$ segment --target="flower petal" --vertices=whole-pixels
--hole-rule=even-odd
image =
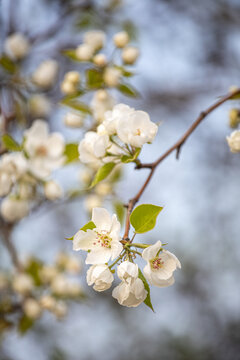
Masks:
[[[92,209],[92,220],[96,226],[99,230],[104,230],[108,232],[110,231],[112,224],[111,216],[110,215],[108,211],[104,208],[97,207]]]
[[[161,241],[157,241],[154,245],[150,245],[150,246],[143,250],[142,254],[142,258],[147,261],[148,261],[155,258],[157,253],[160,249],[162,245]]]

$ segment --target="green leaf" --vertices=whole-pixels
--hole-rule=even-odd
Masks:
[[[21,146],[8,134],[4,134],[2,137],[2,142],[4,146],[7,150],[14,151],[21,151]]]
[[[83,226],[83,227],[79,229],[79,231],[82,230],[86,232],[89,228],[91,230],[95,228],[96,228],[96,226],[93,221],[89,221],[88,223]],[[65,239],[67,240],[73,240],[74,236],[71,237],[67,238]]]
[[[41,270],[43,265],[42,262],[35,258],[32,258],[28,263],[26,269],[25,267],[25,272],[31,276],[34,282],[35,286],[41,286],[42,284],[42,283],[40,275],[40,270]]]
[[[96,226],[93,221],[89,221],[88,223],[83,226],[80,230],[82,230],[86,232],[89,228],[91,230],[95,228],[96,228]]]
[[[138,277],[143,281],[144,287],[147,292],[147,296],[145,300],[144,301],[145,304],[154,312],[155,312],[152,305],[151,301],[150,292],[150,288],[148,283],[142,272],[139,267],[139,275]]]
[[[91,114],[91,110],[88,105],[87,105],[84,103],[77,100],[71,99],[66,99],[66,98],[61,101],[62,104],[87,114]]]
[[[142,204],[135,208],[132,213],[130,217],[130,221],[135,230],[136,233],[144,233],[149,231],[153,229],[156,223],[156,220],[158,215],[163,208],[163,207],[156,206],[151,204]]]
[[[136,98],[140,96],[139,92],[131,85],[127,84],[122,84],[124,83],[120,84],[119,84],[117,88],[120,92],[127,96]]]
[[[79,89],[81,90],[77,90],[74,94],[70,95],[68,95],[61,99],[61,103],[64,104],[66,104],[67,105],[69,101],[74,100],[79,97],[85,94],[85,91],[83,89]]]
[[[70,163],[78,160],[79,159],[78,144],[72,143],[68,143],[70,144],[66,144],[65,149],[64,155],[66,156],[66,160],[65,164],[69,164]]]
[[[135,161],[138,157],[141,151],[141,148],[136,148],[135,153],[132,155],[123,155],[121,158],[121,162],[125,163],[129,163]]]
[[[25,315],[23,315],[19,321],[18,325],[18,329],[19,333],[23,335],[24,334],[33,326],[34,322],[34,321],[35,320],[31,319]]]
[[[124,204],[121,201],[117,200],[113,202],[114,210],[117,216],[117,217],[121,224],[123,224],[123,222],[126,210],[125,212]]]
[[[80,61],[79,60],[76,55],[76,50],[74,49],[65,49],[67,50],[63,50],[62,53],[63,54],[68,57],[72,60],[76,61]]]
[[[114,67],[119,70],[120,70],[123,76],[126,77],[131,77],[135,75],[134,73],[127,70],[122,66],[115,65]]]
[[[89,69],[85,71],[86,77],[86,83],[88,88],[91,89],[96,89],[102,87],[103,83],[104,83],[103,78],[103,73],[95,69]]]
[[[104,164],[97,172],[90,186],[90,188],[95,186],[98,183],[106,178],[111,172],[115,166],[116,164],[114,162],[111,162]]]
[[[3,55],[0,59],[0,65],[6,70],[10,73],[12,74],[16,72],[17,68],[16,64],[10,59],[5,55]]]

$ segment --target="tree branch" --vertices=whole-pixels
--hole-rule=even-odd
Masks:
[[[18,258],[17,252],[11,240],[11,232],[13,228],[13,226],[9,224],[5,224],[1,226],[2,230],[2,236],[3,242],[8,251],[11,258],[13,264],[18,271],[22,271],[22,266]]]
[[[176,158],[178,159],[180,154],[180,150],[188,138],[194,131],[203,120],[212,112],[224,103],[229,100],[234,98],[235,96],[240,95],[240,89],[237,89],[222,97],[216,102],[204,111],[200,113],[198,117],[190,127],[179,140],[157,159],[155,162],[143,164],[141,163],[136,166],[136,169],[140,169],[147,168],[151,170],[147,178],[142,186],[136,196],[129,200],[127,207],[127,213],[126,217],[125,230],[123,240],[129,240],[130,220],[130,216],[133,209],[136,204],[139,200],[144,191],[149,183],[152,177],[157,166],[175,150],[176,150]]]

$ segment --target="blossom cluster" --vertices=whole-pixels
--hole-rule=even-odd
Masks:
[[[41,184],[41,195],[49,200],[53,201],[61,198],[63,194],[62,189],[56,181],[50,179],[52,172],[62,166],[65,160],[64,156],[65,146],[65,142],[63,136],[59,133],[49,133],[48,124],[42,120],[36,120],[30,128],[24,131],[22,145],[17,149],[20,151],[4,154],[0,160],[0,197],[5,197],[2,201],[0,211],[4,219],[9,222],[15,222],[28,215],[31,208],[31,204],[39,194],[36,192]]]
[[[113,270],[114,265],[117,265],[117,274],[121,282],[118,286],[113,289],[112,296],[117,299],[119,304],[130,307],[135,307],[145,301],[148,294],[144,278],[152,285],[159,287],[166,287],[172,285],[174,282],[173,274],[176,269],[181,267],[180,263],[176,256],[168,251],[162,248],[162,243],[158,240],[154,245],[140,244],[135,244],[129,241],[123,245],[120,235],[120,224],[115,214],[111,216],[109,212],[104,208],[94,208],[92,212],[92,217],[91,222],[77,232],[73,238],[73,250],[77,251],[82,250],[87,252],[86,263],[91,265],[87,272],[87,281],[88,285],[93,285],[94,290],[100,292],[109,289],[114,281]],[[137,264],[133,262],[138,253],[146,262],[144,269],[142,274]],[[142,254],[131,248],[144,248]],[[108,263],[112,260],[112,264]]]

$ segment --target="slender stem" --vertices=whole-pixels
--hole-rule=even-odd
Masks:
[[[2,236],[3,242],[8,251],[11,258],[13,264],[18,271],[22,271],[22,266],[18,258],[17,252],[11,240],[11,232],[13,228],[13,226],[11,225],[5,225],[3,226],[2,227]]]
[[[131,243],[133,244],[129,244],[128,246],[140,248],[144,249],[150,246],[151,245],[146,244],[136,243]]]
[[[149,168],[150,172],[146,179],[144,183],[138,192],[133,198],[129,200],[127,207],[127,212],[125,226],[125,230],[123,240],[128,240],[129,233],[130,227],[130,216],[133,209],[136,204],[139,200],[144,191],[149,183],[152,177],[157,166],[175,150],[176,150],[176,158],[179,158],[181,148],[188,138],[194,131],[203,120],[212,112],[224,103],[229,100],[240,94],[240,90],[239,88],[222,97],[216,102],[204,111],[200,113],[200,114],[190,127],[176,143],[172,146],[162,155],[154,162],[150,163],[142,164],[141,163],[136,166],[136,169]]]

